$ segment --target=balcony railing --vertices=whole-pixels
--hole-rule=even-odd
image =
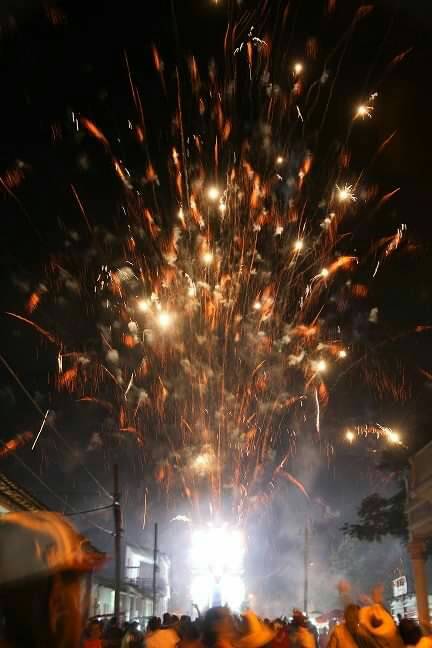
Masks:
[[[126,578],[125,581],[126,583],[135,587],[139,590],[145,595],[151,597],[153,596],[153,578],[144,578],[138,577],[136,578]],[[168,596],[169,590],[168,583],[161,581],[157,579],[156,584],[156,594],[158,598],[163,598]]]

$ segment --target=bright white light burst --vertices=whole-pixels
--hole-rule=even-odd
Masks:
[[[356,111],[355,118],[359,118],[364,119],[365,117],[372,118],[372,116],[373,106],[365,105],[361,105],[359,106],[358,106]]]
[[[191,591],[192,601],[202,608],[210,607],[216,603],[223,605],[228,605],[234,610],[238,611],[245,598],[245,589],[243,579],[243,565],[245,549],[244,537],[241,531],[223,526],[216,527],[209,526],[201,529],[196,529],[192,532],[190,556],[192,571]]]
[[[327,364],[325,360],[321,359],[322,360],[317,361],[315,365],[315,368],[317,372],[325,372],[327,369]]]
[[[148,312],[150,308],[150,304],[149,304],[148,300],[144,299],[140,299],[138,302],[138,309],[142,312]]]
[[[214,202],[219,199],[220,194],[220,190],[215,186],[210,186],[207,191],[207,195],[210,201]]]
[[[294,243],[294,249],[296,252],[300,252],[303,248],[304,247],[304,243],[303,240],[299,239]]]
[[[338,201],[342,203],[347,202],[356,202],[357,199],[352,189],[353,189],[352,185],[345,184],[342,188],[336,185],[337,193],[337,197]]]
[[[165,329],[169,327],[172,321],[172,315],[169,313],[165,311],[161,311],[158,315],[157,319],[159,325],[161,329]]]
[[[401,444],[401,440],[400,435],[397,431],[389,430],[387,434],[387,436],[388,442],[394,445],[399,445]]]
[[[348,430],[345,435],[346,440],[350,443],[350,444],[354,442],[355,438],[355,433],[350,430]]]
[[[208,250],[202,254],[202,261],[205,265],[209,265],[213,262],[214,258],[214,256],[212,252]]]

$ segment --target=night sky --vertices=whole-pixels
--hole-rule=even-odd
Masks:
[[[386,441],[363,437],[351,448],[344,440],[345,429],[377,423],[399,431],[410,452],[430,440],[432,372],[431,354],[432,290],[430,199],[431,136],[429,72],[432,63],[430,2],[382,1],[349,32],[353,17],[362,3],[352,0],[292,1],[284,31],[279,33],[285,0],[235,2],[202,0],[109,3],[76,1],[63,3],[3,2],[0,37],[2,94],[0,129],[1,282],[0,353],[33,398],[33,404],[5,366],[0,367],[1,439],[3,444],[37,432],[47,408],[58,433],[46,427],[33,453],[27,440],[1,457],[1,469],[55,509],[63,504],[54,495],[79,510],[108,503],[92,476],[110,492],[113,460],[120,463],[126,532],[135,542],[150,543],[152,522],[162,522],[162,548],[172,553],[179,582],[187,578],[183,563],[188,529],[181,528],[173,540],[169,519],[177,514],[189,514],[188,501],[163,481],[157,481],[156,460],[168,443],[161,436],[139,445],[134,435],[120,431],[98,407],[77,405],[74,394],[55,389],[58,348],[29,326],[3,313],[21,314],[61,337],[68,351],[79,338],[82,352],[95,343],[96,329],[88,325],[90,307],[75,296],[65,306],[51,296],[53,271],[68,260],[77,268],[92,248],[96,260],[102,252],[91,240],[88,225],[125,237],[125,189],[103,144],[79,120],[90,119],[109,141],[111,154],[129,170],[132,185],[149,204],[156,197],[164,215],[174,211],[167,167],[174,127],[171,116],[176,108],[176,62],[184,79],[189,56],[195,55],[203,78],[212,58],[222,77],[234,63],[234,53],[222,51],[228,18],[246,16],[237,45],[247,37],[246,23],[261,39],[272,37],[272,75],[281,75],[282,52],[288,51],[292,61],[305,58],[305,42],[314,37],[318,53],[305,72],[318,78],[325,59],[332,91],[325,120],[323,98],[308,129],[297,138],[315,157],[307,190],[320,211],[316,195],[342,145],[356,104],[378,91],[372,119],[354,125],[348,144],[351,168],[364,172],[365,187],[383,197],[398,188],[398,192],[378,208],[366,205],[360,194],[361,219],[350,214],[342,230],[341,250],[360,255],[371,254],[372,261],[358,268],[356,282],[368,286],[367,297],[346,308],[343,315],[347,344],[352,349],[344,369],[325,378],[330,399],[322,415],[319,441],[308,433],[298,440],[289,468],[310,494],[312,503],[306,505],[304,495],[292,485],[277,491],[269,505],[247,525],[253,544],[248,560],[249,590],[259,589],[271,607],[301,604],[302,531],[306,512],[313,517],[314,608],[333,604],[331,588],[356,556],[360,589],[370,586],[374,578],[389,579],[405,558],[397,540],[377,546],[345,545],[339,527],[353,516],[362,496],[374,491],[391,492],[396,483],[376,469]],[[236,112],[243,134],[252,139],[259,125],[245,59],[237,58]],[[371,278],[379,255],[377,243],[393,235],[401,224],[408,226],[401,245]],[[110,512],[94,518],[80,517],[75,520],[102,548],[109,548],[111,537],[95,529],[91,522],[111,529]],[[144,146],[138,145],[130,126],[138,121],[127,68],[142,102],[146,133]],[[185,127],[193,131],[192,98],[184,92]],[[166,96],[153,60],[153,44],[163,61]],[[144,184],[150,158],[159,177],[159,185]],[[328,310],[333,318],[340,312],[342,284]],[[31,314],[26,310],[31,294],[39,290],[40,303]],[[374,151],[393,133],[392,139],[371,164]],[[149,498],[146,528],[142,528],[145,492]],[[171,228],[170,216],[163,216],[162,227]],[[264,552],[269,558],[264,566],[259,558]],[[60,305],[63,320],[56,320]]]

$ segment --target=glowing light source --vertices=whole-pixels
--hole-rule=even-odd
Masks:
[[[142,312],[148,312],[150,308],[150,304],[149,304],[148,300],[144,299],[140,299],[138,302],[138,309]]]
[[[327,368],[327,364],[325,360],[321,359],[322,360],[317,361],[315,367],[317,372],[325,372]]]
[[[296,240],[293,247],[296,252],[300,252],[303,248],[304,247],[304,243],[303,240],[299,239],[297,240]]]
[[[351,444],[354,442],[355,438],[355,434],[353,431],[349,430],[348,430],[345,435],[345,439]]]
[[[258,310],[257,311],[261,310],[262,306],[261,302],[257,300],[257,301],[254,302],[253,306],[254,310]]]
[[[365,105],[363,104],[358,106],[356,112],[355,117],[364,119],[366,117],[372,118],[372,116],[373,106]]]
[[[207,197],[208,197],[210,201],[214,202],[219,198],[220,194],[220,191],[216,186],[212,186],[208,188],[207,193]]]
[[[357,199],[352,189],[352,185],[345,184],[342,188],[336,185],[337,193],[337,197],[338,201],[342,203],[347,202],[355,202]]]
[[[279,165],[283,164],[284,160],[285,159],[281,156],[278,156],[276,159],[276,164]]]
[[[196,529],[192,532],[190,558],[192,570],[191,593],[193,602],[202,607],[209,607],[216,604],[229,606],[234,610],[239,610],[245,596],[245,589],[242,575],[245,547],[243,535],[241,531],[224,526],[209,526],[204,528]]]
[[[324,278],[327,278],[329,275],[329,270],[327,268],[323,268],[321,271],[320,275]]]
[[[401,440],[400,435],[398,432],[390,430],[387,435],[387,438],[388,442],[392,444],[397,445],[401,444]]]
[[[191,598],[195,605],[197,605],[200,610],[210,608],[212,605],[212,596],[215,585],[214,580],[210,572],[196,576],[192,579],[191,586]]]
[[[208,450],[204,450],[194,458],[191,464],[191,467],[197,474],[202,476],[213,471],[215,467],[215,457],[214,453]]]
[[[169,327],[172,321],[172,315],[169,313],[165,311],[161,311],[158,315],[157,320],[160,327],[160,328],[165,329]]]
[[[296,62],[294,66],[294,73],[297,75],[301,74],[303,70],[303,66],[300,62]]]
[[[225,570],[241,570],[243,566],[243,561],[245,549],[243,534],[238,530],[225,527],[210,527],[195,530],[192,535],[191,559],[193,567],[208,567],[212,569],[213,573],[222,572]]]
[[[347,357],[347,353],[345,349],[341,349],[338,354],[339,358],[343,359]]]
[[[204,252],[201,258],[203,263],[206,265],[210,265],[213,261],[214,260],[214,256],[212,252],[209,250],[208,250]]]
[[[226,203],[222,202],[220,202],[219,206],[219,210],[222,214],[223,213],[226,211]]]
[[[198,455],[195,460],[194,463],[198,468],[200,468],[208,465],[209,461],[209,457],[208,459],[207,455]]]
[[[246,591],[244,582],[242,578],[238,576],[227,575],[222,578],[220,587],[221,591],[221,598],[225,605],[234,610],[240,610],[241,606],[245,599]]]

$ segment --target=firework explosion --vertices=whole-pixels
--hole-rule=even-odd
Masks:
[[[301,63],[288,52],[277,53],[279,78],[275,80],[273,38],[250,23],[251,17],[246,14],[229,23],[225,40],[226,70],[222,79],[213,63],[203,75],[204,63],[190,58],[187,75],[173,67],[171,82],[156,47],[152,52],[155,69],[172,112],[168,159],[156,163],[150,156],[140,96],[126,59],[136,115],[128,124],[144,161],[145,174],[133,173],[100,127],[86,116],[73,113],[73,127],[98,143],[122,186],[121,219],[111,231],[92,223],[74,185],[71,195],[82,215],[88,244],[51,258],[47,275],[29,297],[25,315],[11,314],[32,326],[59,350],[55,389],[73,395],[78,407],[98,407],[115,421],[116,434],[132,436],[138,453],[167,494],[181,492],[193,514],[217,514],[224,508],[238,521],[267,501],[278,483],[288,482],[308,497],[306,489],[286,467],[299,434],[319,444],[321,417],[330,396],[325,376],[335,377],[353,358],[354,348],[343,323],[350,301],[367,296],[367,285],[355,274],[371,262],[350,249],[349,227],[369,207],[374,210],[391,197],[366,191],[364,174],[349,168],[349,138],[352,128],[367,128],[369,120],[354,121],[380,109],[375,92],[354,116],[347,115],[347,137],[324,172],[314,149],[320,133],[317,107],[327,113],[336,70],[317,60],[317,43],[309,40]],[[380,264],[400,245],[407,226],[402,225],[396,235],[372,247],[372,262]],[[369,13],[363,6],[354,17],[350,30]],[[320,69],[318,76],[311,78],[310,69]],[[15,175],[7,176],[11,192]]]

